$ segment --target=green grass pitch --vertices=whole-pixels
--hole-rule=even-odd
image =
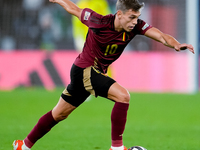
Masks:
[[[126,128],[124,134],[124,145],[128,147],[139,145],[145,147],[149,150],[200,150],[200,93],[194,95],[180,94],[163,94],[131,93],[131,99]],[[111,144],[110,137],[110,114],[114,103],[108,100],[99,97],[97,98],[91,97],[91,100],[84,103],[77,109],[65,120],[56,125],[51,131],[35,144],[32,150],[70,150],[72,149],[81,150],[85,149],[90,150],[108,150]],[[57,89],[53,91],[47,91],[41,88],[23,88],[12,91],[0,91],[0,150],[7,150],[12,149],[11,145],[14,139],[24,139],[42,115],[52,109],[56,104],[63,89]]]

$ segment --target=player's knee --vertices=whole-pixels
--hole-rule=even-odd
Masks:
[[[126,91],[124,91],[120,93],[120,97],[119,102],[125,103],[129,103],[130,99],[130,95],[128,91],[124,90]]]
[[[58,122],[63,120],[67,118],[68,116],[76,107],[67,102],[61,97],[59,100],[58,104],[54,107],[52,111],[52,115],[54,119],[54,120]]]
[[[123,100],[124,103],[129,103],[130,99],[130,95],[127,91],[124,95]]]
[[[61,113],[59,115],[58,113],[55,117],[54,115],[54,120],[58,122],[59,122],[67,118],[69,116],[67,114]]]

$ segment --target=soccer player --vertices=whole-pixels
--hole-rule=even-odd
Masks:
[[[111,146],[110,150],[124,150],[126,149],[123,143],[123,134],[125,127],[127,117],[127,113],[129,105],[130,96],[128,91],[114,80],[106,75],[107,67],[118,58],[122,53],[127,44],[138,34],[144,35],[164,44],[164,45],[179,51],[187,49],[193,53],[195,52],[193,46],[185,43],[181,44],[173,37],[167,34],[163,33],[158,29],[149,25],[144,21],[138,18],[141,14],[141,8],[145,5],[137,0],[117,0],[116,6],[117,10],[115,15],[110,14],[105,16],[99,14],[88,8],[82,9],[69,0],[48,0],[51,2],[60,4],[67,12],[77,17],[84,24],[89,28],[86,40],[82,51],[76,59],[71,69],[71,82],[63,92],[56,106],[46,114],[41,117],[36,125],[24,140],[15,140],[13,143],[14,150],[30,150],[33,145],[59,122],[67,118],[69,114],[81,104],[82,104],[89,95],[100,96],[104,97],[115,102],[111,115]]]

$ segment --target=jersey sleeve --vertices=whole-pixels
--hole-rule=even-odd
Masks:
[[[82,10],[81,18],[81,22],[90,28],[103,28],[107,26],[108,25],[107,20],[108,22],[108,16],[104,16],[99,14],[92,10],[88,8],[86,8]]]
[[[139,34],[144,35],[145,33],[148,29],[152,28],[153,27],[144,21],[140,19],[138,19],[138,22],[136,26],[135,25],[135,29],[138,35]]]

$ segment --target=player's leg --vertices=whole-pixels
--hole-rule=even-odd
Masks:
[[[54,107],[52,111],[52,115],[54,119],[54,120],[58,122],[63,120],[67,118],[70,113],[75,109],[78,108],[74,106],[67,102],[61,97],[60,98],[60,99],[56,106]]]
[[[71,98],[72,97],[66,95],[61,97],[59,100],[59,101],[52,111],[50,111],[41,117],[37,123],[28,135],[23,141],[20,140],[14,141],[13,146],[14,150],[19,150],[17,149],[20,145],[22,149],[23,150],[28,150],[42,137],[46,134],[59,122],[67,118],[69,114],[81,104],[89,95],[87,92],[85,95],[80,95],[82,100],[80,101],[82,102],[71,105],[73,104],[70,104],[70,101],[75,101],[75,99]],[[65,99],[61,98],[64,97]],[[64,91],[66,91],[65,89]],[[79,95],[78,93],[77,95]]]
[[[38,140],[51,130],[52,126],[53,127],[59,122],[65,119],[76,107],[70,104],[61,98],[60,99],[58,103],[54,108],[52,111],[50,111],[44,115],[39,119],[37,123],[28,135],[23,141],[20,140],[14,141],[13,145],[14,149],[15,150],[17,150],[21,145],[21,149],[24,150],[29,150],[37,141]]]
[[[38,122],[32,130],[24,140],[18,140],[14,141],[13,146],[14,150],[22,149],[23,150],[29,150],[36,142],[38,140],[51,130],[52,126],[53,127],[59,122],[67,118],[70,113],[81,104],[83,103],[90,94],[89,92],[88,92],[84,89],[82,80],[83,76],[81,73],[82,71],[83,70],[75,67],[72,67],[71,72],[71,82],[68,86],[63,92],[59,101],[52,111],[50,111],[46,114],[41,117]]]
[[[130,99],[130,95],[128,91],[126,90],[128,89],[126,89],[116,82],[112,84],[109,89],[108,93],[107,98],[112,100],[116,102],[127,103],[129,103]]]
[[[111,78],[103,74],[99,71],[92,67],[90,68],[86,68],[85,71],[86,76],[90,76],[89,77],[90,80],[87,80],[88,78],[86,78],[86,80],[92,82],[85,85],[89,85],[87,90],[92,92],[90,93],[96,96],[101,96],[109,99],[115,102],[115,104],[112,111],[111,118],[112,130],[111,128],[112,134],[112,146],[113,150],[114,150],[115,147],[117,150],[124,150],[124,148],[122,138],[122,134],[123,134],[126,122],[127,113],[129,105],[130,96],[128,91],[124,88],[121,86]]]
[[[107,98],[112,100],[115,101],[115,104],[112,111],[111,116],[111,134],[112,142],[111,149],[114,150],[124,150],[123,141],[123,133],[124,131],[127,118],[127,113],[129,105],[130,96],[128,91],[116,82],[114,84],[113,83],[109,89]]]
[[[67,102],[61,97],[59,100],[59,101],[52,111],[50,111],[44,115],[39,119],[37,123],[28,135],[23,141],[18,140],[13,143],[14,150],[17,149],[17,148],[21,142],[21,144],[22,150],[27,150],[31,148],[38,140],[46,134],[59,122],[67,118],[68,116],[76,107]]]

